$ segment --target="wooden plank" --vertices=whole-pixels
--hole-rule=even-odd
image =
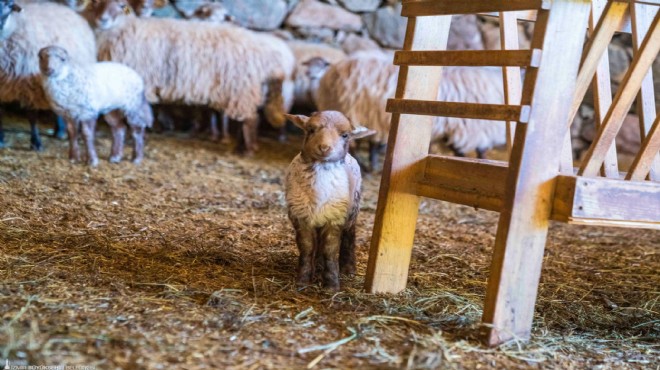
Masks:
[[[656,110],[655,101],[654,83],[652,73],[652,68],[647,73],[643,80],[637,100],[637,112],[639,116],[641,139],[643,141],[651,128],[657,114]],[[633,49],[634,53],[639,52],[639,47],[648,31],[654,15],[658,10],[658,6],[642,5],[638,3],[631,7]],[[650,164],[649,177],[651,180],[660,181],[660,155],[656,155]]]
[[[532,106],[529,123],[516,125],[515,140],[510,162],[504,203],[499,221],[484,308],[483,321],[488,325],[487,342],[491,345],[496,345],[512,339],[527,339],[530,334],[549,221],[551,213],[560,154],[569,116],[587,25],[590,2],[586,0],[554,0],[550,11],[539,11],[536,28],[530,47],[543,49],[544,56],[538,69],[529,69],[525,78],[521,104]]]
[[[620,128],[626,115],[630,108],[648,71],[660,50],[660,11],[654,19],[649,32],[643,42],[638,53],[634,57],[609,110],[582,164],[579,174],[583,176],[596,176],[602,163]]]
[[[450,157],[434,155],[429,155],[425,160],[425,177],[418,183],[417,194],[422,196],[441,200],[499,212],[501,209],[508,170],[507,163],[502,161],[482,160],[470,158]]]
[[[659,149],[660,151],[660,116],[657,116],[655,121],[643,141],[639,152],[635,158],[627,175],[626,176],[626,180],[640,181],[644,180],[651,170],[654,160],[657,160]]]
[[[600,177],[596,178],[588,178],[572,176],[558,176],[552,218],[556,220],[573,223],[584,224],[630,227],[634,225],[640,227],[660,228],[660,187],[657,183],[647,182],[634,182]]]
[[[537,13],[536,11],[518,11],[516,12],[507,12],[507,14],[512,14],[516,19],[520,21],[535,22]],[[631,20],[629,14],[626,14],[624,20],[616,30],[616,32],[622,33],[626,33],[631,34],[632,30]],[[478,13],[483,16],[498,17],[500,13],[496,12],[483,12],[485,13]],[[622,3],[628,3],[624,0],[618,2]]]
[[[514,12],[499,12],[500,22],[500,41],[502,50],[515,50],[519,49],[519,34],[516,16]],[[522,87],[521,76],[519,67],[503,67],[503,80],[504,102],[507,105],[519,105],[522,92]],[[513,143],[516,121],[506,121],[507,153],[510,155]]]
[[[386,111],[393,113],[403,114],[451,117],[503,121],[510,121],[527,122],[529,118],[529,106],[516,106],[496,104],[461,103],[423,100],[398,99],[389,99],[386,106]]]
[[[525,66],[539,67],[541,55],[541,50],[536,49],[532,50],[473,50],[451,51],[399,51],[395,52],[394,61],[394,65],[421,66]]]
[[[402,16],[407,17],[442,15],[467,14],[486,12],[513,11],[526,10],[548,9],[551,2],[546,0],[471,0],[467,1],[463,0],[421,0],[417,1],[404,1],[402,5]]]
[[[421,117],[393,114],[373,231],[366,277],[365,288],[370,293],[380,292],[395,293],[405,289],[407,280],[420,199],[415,193],[417,183],[424,175],[424,159],[428,154],[433,122],[433,118],[429,116]],[[446,50],[451,20],[451,16],[413,18],[409,18],[403,50]],[[425,99],[433,99],[437,97],[438,88],[442,75],[442,67],[412,68],[402,66],[400,70],[396,94],[396,98]]]

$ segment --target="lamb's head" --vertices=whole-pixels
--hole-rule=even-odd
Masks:
[[[68,72],[69,66],[69,56],[66,50],[57,46],[48,46],[40,50],[38,54],[39,58],[39,65],[41,74],[45,77],[52,78],[50,77],[56,78],[64,75]]]
[[[149,17],[153,14],[155,6],[155,0],[128,0],[129,3],[135,14],[141,17],[145,18]]]
[[[317,81],[321,79],[326,72],[330,66],[330,63],[326,60],[320,57],[314,57],[302,63],[306,68],[306,75],[313,81]]]
[[[350,141],[368,136],[376,132],[353,123],[342,113],[335,111],[323,111],[314,113],[309,117],[302,115],[286,115],[286,117],[304,131],[304,137],[302,155],[305,160],[311,162],[334,162],[343,160],[347,155]]]
[[[93,26],[102,30],[107,30],[122,24],[130,13],[131,15],[131,8],[126,0],[91,0],[91,4],[89,5],[87,10]]]
[[[16,4],[15,4],[14,0],[0,0],[0,33],[5,30],[6,25],[8,20],[12,14],[12,13],[17,12],[17,13],[22,11],[22,8]]]
[[[192,18],[210,22],[217,23],[234,22],[235,19],[221,3],[207,3],[198,7],[194,12],[191,17]]]

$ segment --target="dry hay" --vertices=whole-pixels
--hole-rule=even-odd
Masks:
[[[299,291],[293,286],[296,256],[292,230],[285,215],[281,180],[285,167],[296,152],[298,141],[288,146],[265,140],[256,158],[244,159],[231,155],[227,147],[205,141],[188,139],[185,135],[149,135],[146,161],[138,168],[126,162],[114,166],[103,160],[97,170],[66,161],[66,143],[45,138],[46,152],[38,154],[29,151],[25,126],[15,124],[7,136],[13,148],[0,151],[0,314],[0,360],[10,356],[13,365],[91,365],[104,369],[157,369],[408,368],[538,368],[545,369],[658,368],[659,340],[660,233],[656,231],[581,227],[553,224],[545,257],[532,342],[514,342],[493,350],[479,344],[477,337],[496,223],[496,214],[435,201],[423,201],[408,287],[401,295],[369,295],[362,291],[379,177],[365,178],[365,195],[358,233],[358,277],[342,281],[343,291],[332,295],[315,286]],[[109,153],[109,134],[98,133],[99,155]]]

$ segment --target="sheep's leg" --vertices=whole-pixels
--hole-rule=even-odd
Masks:
[[[43,147],[40,137],[37,122],[37,111],[33,110],[27,111],[28,120],[30,124],[31,130],[31,149],[37,151],[42,151]]]
[[[465,157],[465,153],[461,150],[457,148],[452,144],[449,144],[448,147],[453,152],[455,156],[460,157]]]
[[[69,141],[69,158],[71,162],[80,161],[81,157],[80,154],[80,150],[78,142],[78,122],[71,119],[66,119],[66,125]]]
[[[89,166],[94,167],[98,166],[98,157],[95,148],[94,142],[94,138],[96,123],[96,119],[91,119],[82,122],[82,130],[83,138],[85,142],[87,151],[87,162]]]
[[[477,158],[482,159],[486,159],[486,158],[485,154],[487,150],[481,149],[482,148],[477,148],[476,150]]]
[[[287,133],[286,124],[284,126],[279,129],[278,141],[281,143],[287,143],[288,141]]]
[[[211,139],[214,143],[215,142],[219,141],[220,136],[220,132],[218,128],[218,117],[219,113],[215,110],[211,110],[210,113],[209,121],[211,133]]]
[[[0,110],[0,148],[4,148],[5,146],[4,133],[3,122],[3,112],[1,108]]]
[[[247,119],[241,123],[241,126],[238,132],[236,152],[240,154],[247,156],[252,156],[256,150],[255,145],[256,147],[255,139],[256,135],[252,134],[257,130],[258,122],[258,117]]]
[[[316,230],[312,227],[293,219],[292,220],[296,235],[296,243],[299,251],[298,274],[296,284],[299,286],[305,286],[311,284],[313,279],[315,263],[316,237]]]
[[[112,141],[111,154],[108,162],[114,163],[118,163],[121,161],[123,154],[123,149],[125,137],[126,127],[123,122],[121,115],[117,112],[112,111],[104,116],[106,121],[111,128],[112,136]]]
[[[222,136],[221,143],[225,144],[229,144],[231,141],[229,131],[229,117],[225,114],[219,112],[217,113],[221,115],[222,123]]]
[[[53,137],[63,140],[66,138],[66,126],[65,121],[62,116],[57,115],[54,127],[54,130]]]
[[[342,236],[342,230],[340,227],[333,225],[328,225],[321,230],[321,242],[319,246],[324,261],[323,282],[325,288],[332,290],[339,290],[339,253]]]
[[[251,136],[251,141],[252,152],[255,152],[259,150],[258,135],[258,131],[259,119],[258,117],[253,120],[250,121],[250,128],[249,132]]]
[[[350,226],[342,231],[340,248],[339,253],[339,265],[341,274],[350,276],[354,276],[356,272],[355,240],[356,225],[354,221]]]
[[[132,162],[135,164],[139,164],[143,160],[144,156],[144,147],[145,127],[139,126],[131,126],[131,130],[133,141],[133,153]]]
[[[370,167],[368,172],[374,172],[376,169],[378,164],[379,156],[379,151],[380,147],[379,143],[374,142],[370,141],[369,144],[369,165]]]

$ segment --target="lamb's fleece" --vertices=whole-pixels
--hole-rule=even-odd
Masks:
[[[341,50],[324,44],[308,42],[296,40],[292,40],[287,42],[294,54],[296,63],[294,75],[295,88],[294,91],[294,100],[297,105],[316,108],[313,98],[314,94],[312,90],[313,86],[306,72],[307,68],[303,63],[315,57],[320,57],[329,63],[333,64],[346,58],[346,54]]]
[[[51,109],[40,83],[39,70],[38,51],[44,47],[51,45],[56,45],[65,49],[74,60],[79,63],[93,63],[96,59],[96,52],[94,35],[87,22],[72,10],[65,6],[53,3],[37,3],[22,5],[23,12],[15,13],[9,18],[6,26],[0,33],[0,102],[17,102],[24,107],[34,109]]]
[[[216,110],[223,110],[228,117],[241,121],[256,117],[257,108],[263,103],[262,85],[271,77],[269,66],[273,54],[260,49],[253,32],[234,26],[170,19],[149,18],[141,20],[129,14],[121,23],[109,29],[97,31],[98,39],[99,59],[123,63],[136,70],[145,81],[147,100],[152,103],[181,103],[191,105],[207,105]]]
[[[122,64],[111,62],[100,62],[100,63],[81,65],[67,64],[66,70],[56,76],[41,78],[44,88],[53,109],[57,114],[77,122],[96,120],[99,114],[105,114],[118,109],[126,115],[131,125],[141,127],[150,127],[152,123],[151,110],[145,109],[144,84],[141,77],[132,69]]]
[[[392,64],[392,57],[387,54],[369,51],[357,53],[331,66],[320,80],[316,99],[319,110],[338,110],[347,115],[353,122],[357,122],[378,132],[371,140],[376,143],[387,143],[391,120],[391,114],[385,111],[387,99],[394,97],[397,83],[398,67]],[[438,100],[442,101],[493,104],[502,104],[503,97],[501,68],[446,67],[438,93]],[[437,117],[434,121],[433,134],[435,140],[444,139],[458,151],[466,153],[477,149],[486,150],[506,143],[506,127],[504,122],[444,117]]]

